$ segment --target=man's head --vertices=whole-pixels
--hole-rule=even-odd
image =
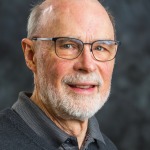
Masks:
[[[113,47],[117,48],[116,43],[111,41],[115,39],[114,27],[107,12],[97,0],[56,0],[46,0],[41,4],[36,6],[33,10],[30,16],[28,26],[28,38],[43,38],[66,37],[78,39],[84,43],[84,47],[82,44],[77,44],[69,39],[61,41],[61,43],[55,40],[37,40],[37,41],[26,39],[22,41],[23,48],[27,65],[33,72],[34,76],[36,99],[39,103],[43,103],[47,111],[53,115],[65,119],[71,119],[86,120],[92,116],[101,108],[108,98],[110,91],[111,81],[114,64],[113,56],[110,60],[109,58],[111,51],[106,51],[111,48],[113,43]],[[76,49],[83,49],[76,59],[65,59],[68,58],[72,58],[74,53],[76,56]],[[105,47],[107,44],[109,48]]]

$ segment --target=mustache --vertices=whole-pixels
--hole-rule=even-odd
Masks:
[[[96,74],[98,73],[93,73],[87,74],[75,73],[77,74],[70,75],[66,75],[62,80],[62,82],[69,84],[69,83],[74,84],[78,83],[82,82],[80,83],[85,82],[90,82],[95,83],[95,84],[100,86],[101,84],[102,86],[103,81],[100,76],[101,75]]]

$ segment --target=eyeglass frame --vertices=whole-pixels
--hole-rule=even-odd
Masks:
[[[84,49],[84,45],[86,44],[91,45],[90,51],[91,51],[95,59],[96,60],[101,62],[105,62],[113,60],[116,56],[118,49],[118,48],[121,44],[121,42],[116,40],[98,40],[94,41],[91,43],[85,43],[79,39],[70,37],[58,37],[46,38],[34,37],[30,40],[39,41],[54,41],[55,45],[55,54],[60,58],[64,59],[71,60],[75,59],[81,55]],[[63,38],[74,39],[80,41],[82,43],[83,47],[80,53],[74,58],[68,59],[70,58],[64,58],[58,55],[57,51],[56,50],[56,43],[58,39],[61,39],[59,38]],[[95,56],[93,52],[93,51],[92,47],[95,42],[99,42],[97,41],[105,41],[109,42],[107,41],[111,42],[110,41],[114,42],[115,46],[116,44],[117,46],[116,52],[113,58],[106,60],[98,60]]]

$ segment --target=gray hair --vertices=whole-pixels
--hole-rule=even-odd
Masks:
[[[40,17],[42,13],[43,10],[41,9],[40,4],[37,4],[36,6],[32,8],[31,12],[28,19],[27,30],[27,36],[28,38],[32,38],[32,36],[35,35],[33,34],[37,32],[40,25],[40,23],[39,25],[40,19],[42,17]]]
[[[40,3],[36,5],[31,9],[31,12],[28,19],[27,30],[27,36],[30,40],[32,38],[34,34],[38,34],[37,33],[40,29],[42,27],[41,25],[41,21],[42,17],[41,17],[43,13],[44,9],[45,9],[47,8],[42,8],[41,5],[43,3]],[[112,23],[114,29],[115,37],[116,38],[115,22],[114,18],[108,9],[105,8],[106,11]]]

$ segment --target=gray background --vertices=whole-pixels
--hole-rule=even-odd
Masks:
[[[107,103],[97,115],[101,128],[112,140],[117,146],[119,150],[150,150],[150,78],[150,29],[149,31],[150,23],[150,0],[103,0],[103,4],[108,7],[116,18],[117,38],[118,40],[122,41],[122,45],[119,50],[117,55],[115,68],[113,77],[111,97]],[[25,64],[20,42],[23,37],[26,37],[26,25],[31,5],[37,1],[25,0],[0,0],[0,110],[10,106],[17,100],[18,92],[23,90],[27,91],[31,91],[33,87],[33,80],[32,73],[27,68]]]

